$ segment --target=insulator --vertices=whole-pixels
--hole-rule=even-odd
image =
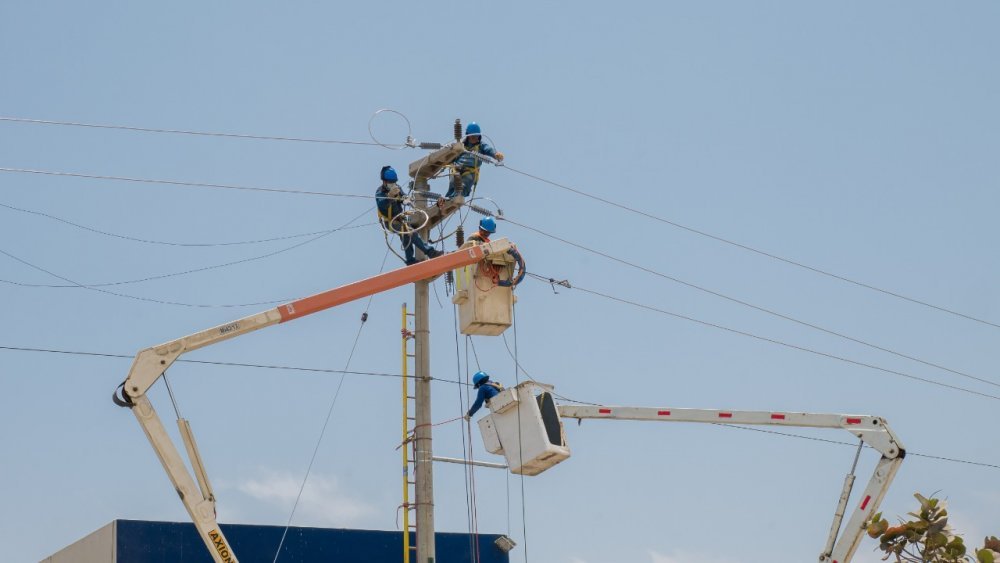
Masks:
[[[445,280],[446,286],[452,286],[454,283],[454,275],[453,271],[450,270],[445,273]]]
[[[455,233],[455,237],[456,247],[460,247],[464,244],[465,240],[464,233],[464,229],[462,225],[459,225],[456,229]]]
[[[368,314],[367,312],[363,312],[361,316],[361,321],[362,323],[366,322],[368,318]]]
[[[491,211],[483,207],[473,204],[466,204],[467,207],[472,211],[485,216],[490,216],[494,214]],[[501,213],[497,215],[502,215]]]
[[[454,126],[454,137],[456,141],[460,141],[462,136],[462,127],[460,119],[456,119]]]

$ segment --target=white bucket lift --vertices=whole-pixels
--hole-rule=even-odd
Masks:
[[[455,294],[452,299],[453,303],[459,306],[459,327],[462,334],[469,335],[497,336],[504,332],[512,323],[514,299],[513,286],[508,285],[514,277],[516,260],[511,254],[495,254],[475,264],[463,267],[455,271]]]
[[[570,457],[570,451],[566,443],[562,424],[551,394],[553,387],[531,381],[527,381],[512,388],[504,390],[489,401],[490,414],[478,421],[486,451],[504,456],[512,474],[536,475]]]
[[[479,422],[486,449],[491,453],[504,455],[511,472],[527,475],[536,475],[570,457],[560,418],[624,420],[824,428],[846,430],[859,439],[854,463],[843,484],[826,544],[818,559],[822,563],[849,563],[866,532],[866,525],[877,510],[905,456],[905,448],[883,418],[868,415],[759,411],[743,411],[662,407],[628,407],[595,405],[554,405],[551,393],[553,387],[532,381],[528,381],[495,396],[489,403],[492,413]],[[858,460],[865,445],[881,454],[871,476],[852,508],[850,503]]]

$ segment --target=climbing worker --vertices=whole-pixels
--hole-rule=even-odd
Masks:
[[[479,230],[475,233],[469,236],[466,240],[480,244],[491,242],[489,236],[496,232],[496,221],[493,216],[488,216],[481,219],[479,225]]]
[[[503,386],[497,382],[490,381],[488,374],[482,371],[478,371],[472,378],[474,388],[478,389],[477,398],[465,416],[465,420],[470,420],[473,415],[481,408],[484,403],[489,407],[489,401],[503,390]]]
[[[482,154],[502,162],[504,158],[503,153],[497,152],[492,146],[482,141],[481,127],[474,121],[467,125],[463,142],[465,151],[454,160],[455,171],[450,186],[445,198],[450,199],[454,197],[461,188],[462,197],[469,197],[474,186],[478,183],[480,167],[483,161],[476,154]]]
[[[415,256],[414,247],[418,248],[429,258],[435,258],[443,253],[429,245],[414,231],[409,226],[401,215],[404,209],[402,189],[398,184],[398,174],[391,166],[383,166],[380,175],[382,182],[375,192],[375,196],[379,219],[383,227],[398,234],[404,249],[406,265],[412,265],[418,262]]]

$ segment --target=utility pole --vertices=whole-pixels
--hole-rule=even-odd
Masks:
[[[432,427],[429,316],[429,292],[430,278],[415,282],[414,335],[415,383],[414,471],[416,515],[416,541],[417,563],[436,563],[434,515]],[[428,180],[434,177],[457,158],[464,150],[461,140],[461,123],[456,119],[454,126],[455,143],[443,146],[438,145],[434,152],[410,164],[408,172],[413,181],[411,194],[415,195],[413,203],[415,208],[422,209],[427,215],[419,234],[426,241],[430,240],[431,229],[449,215],[455,212],[463,200],[459,198],[447,205],[440,205],[436,198],[432,201],[427,194],[429,190]]]
[[[415,312],[414,323],[416,384],[415,385],[415,483],[417,563],[435,563],[435,538],[434,515],[433,470],[430,353],[429,308],[429,290],[430,280],[415,281]],[[426,208],[428,202],[423,198],[419,198],[416,205]],[[420,234],[426,241],[431,230],[426,227]]]

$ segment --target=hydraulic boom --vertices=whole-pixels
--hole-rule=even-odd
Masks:
[[[865,526],[881,502],[905,456],[905,451],[899,440],[882,418],[864,415],[823,414],[791,412],[739,411],[661,407],[655,408],[604,406],[579,406],[561,405],[556,408],[562,418],[589,419],[601,419],[779,426],[841,429],[849,431],[868,446],[879,452],[881,456],[857,506],[853,511],[842,535],[839,533],[854,482],[854,469],[846,476],[827,543],[819,558],[820,563],[848,563],[852,558],[865,532]]]
[[[188,421],[178,417],[180,431],[195,477],[188,472],[183,460],[147,396],[147,391],[182,354],[273,325],[289,321],[416,281],[432,278],[451,270],[474,264],[489,256],[506,252],[515,248],[507,239],[499,239],[482,245],[469,247],[409,266],[284,304],[269,310],[205,330],[140,351],[135,358],[127,378],[119,387],[120,397],[116,391],[114,398],[117,405],[131,408],[162,464],[202,538],[216,563],[238,563],[237,558],[217,523],[215,498]]]

